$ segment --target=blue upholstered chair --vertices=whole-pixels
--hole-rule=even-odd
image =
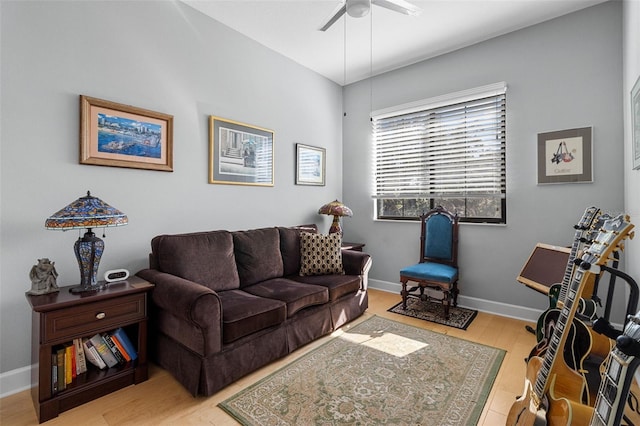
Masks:
[[[444,306],[444,315],[448,320],[450,304],[453,300],[453,307],[457,306],[458,284],[459,271],[457,261],[458,239],[458,217],[439,206],[420,217],[421,223],[421,242],[419,263],[403,268],[400,272],[400,280],[402,284],[402,297],[403,309],[406,309],[408,297],[415,297],[425,301],[429,300],[430,296],[425,293],[425,288],[435,289],[442,292],[442,298],[430,297],[441,301]],[[417,283],[414,287],[407,289],[407,285],[409,281]],[[413,293],[419,291],[417,295]]]

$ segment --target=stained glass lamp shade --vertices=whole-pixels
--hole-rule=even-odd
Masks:
[[[329,233],[338,233],[342,236],[342,230],[340,224],[340,216],[352,216],[353,214],[350,208],[343,204],[337,200],[336,200],[322,206],[318,211],[319,214],[323,214],[335,216],[334,217],[332,224],[330,228]]]
[[[78,199],[54,214],[46,220],[45,225],[47,229],[56,230],[87,229],[86,233],[74,243],[74,249],[75,255],[79,265],[81,276],[81,285],[71,289],[72,292],[94,291],[102,289],[97,280],[98,266],[104,250],[104,242],[92,232],[92,228],[101,228],[119,226],[125,226],[129,221],[125,214],[96,197],[92,197],[88,190],[87,195]]]

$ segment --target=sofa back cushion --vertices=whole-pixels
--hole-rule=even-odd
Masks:
[[[240,288],[269,279],[283,276],[283,262],[280,250],[280,238],[278,228],[263,228],[254,230],[242,231],[237,231],[232,233],[237,268],[240,280]]]
[[[302,232],[317,233],[317,227],[314,223],[310,225],[301,225],[289,228],[283,227],[278,228],[280,235],[280,248],[282,256],[284,272],[283,273],[284,276],[297,275],[299,274],[301,262],[300,261],[301,249],[300,242],[301,238],[300,236]]]
[[[204,285],[215,291],[229,290],[239,288],[239,277],[234,254],[232,233],[226,231],[211,231],[198,233],[155,236],[151,242],[153,254],[157,263],[158,270]]]

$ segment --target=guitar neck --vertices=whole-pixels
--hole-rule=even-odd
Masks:
[[[587,279],[590,273],[579,267],[576,270],[563,307],[561,311],[547,350],[543,363],[537,376],[534,388],[535,393],[541,401],[549,387],[549,377],[557,360],[557,354],[561,353],[567,338],[569,328],[566,326],[573,321],[578,306],[577,299],[580,295]]]
[[[582,245],[582,235],[583,231],[580,229],[578,229],[575,234],[574,241],[568,259],[560,289],[558,300],[563,303],[566,298],[569,286],[570,285],[575,268],[575,260],[580,249]]]
[[[607,360],[606,371],[602,378],[595,404],[590,426],[610,426],[619,425],[624,412],[626,400],[628,396],[631,384],[636,370],[640,364],[640,358],[625,354],[618,347],[614,347]],[[631,336],[640,336],[640,325],[630,320],[625,327],[624,335]]]
[[[576,231],[574,237],[574,239],[561,285],[558,300],[562,303],[566,298],[568,289],[572,279],[575,269],[575,260],[581,248],[583,247],[586,240],[585,236],[589,234],[589,231],[597,217],[600,217],[600,209],[594,206],[587,208],[583,214],[579,222],[575,227]]]

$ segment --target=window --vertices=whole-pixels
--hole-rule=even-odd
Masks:
[[[372,117],[374,148],[375,179],[373,196],[376,201],[376,219],[417,220],[419,215],[438,205],[459,214],[461,222],[492,223],[506,223],[506,84],[499,83],[491,85],[374,112]]]

